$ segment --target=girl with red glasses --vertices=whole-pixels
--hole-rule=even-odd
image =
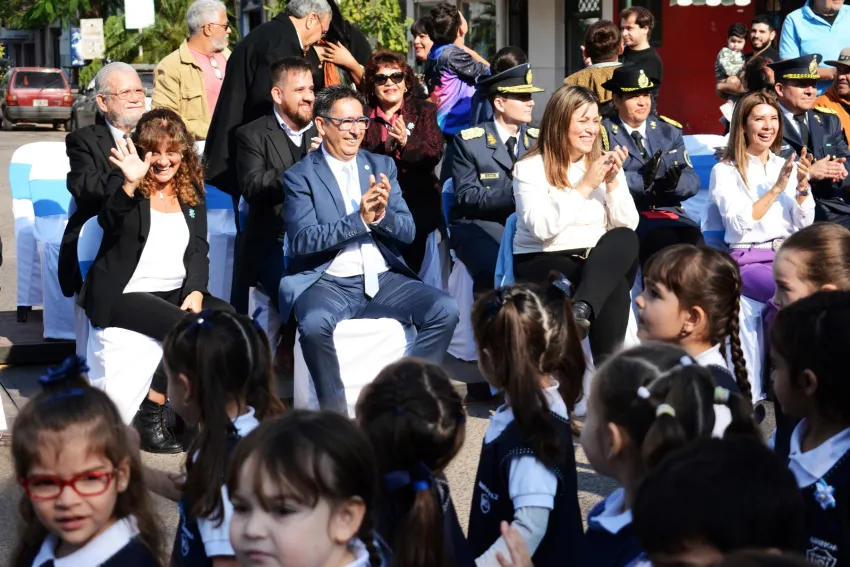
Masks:
[[[84,359],[72,356],[59,369],[51,369],[41,380],[44,389],[20,411],[13,430],[12,451],[17,479],[24,490],[19,509],[23,519],[19,542],[11,563],[12,567],[41,567],[65,565],[88,565],[132,567],[162,567],[162,537],[142,475],[142,468],[136,443],[129,442],[128,431],[117,409],[106,393],[90,386],[85,376],[87,369]]]

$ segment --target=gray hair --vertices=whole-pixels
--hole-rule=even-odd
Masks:
[[[226,7],[224,3],[218,0],[197,0],[188,8],[187,15],[187,24],[190,36],[200,33],[204,26],[213,22],[221,11],[226,11]]]
[[[331,13],[331,8],[327,0],[291,0],[286,7],[286,14],[297,19],[304,18],[313,13],[320,15]]]
[[[122,62],[112,62],[102,67],[96,74],[94,78],[94,90],[96,94],[106,95],[110,93],[108,83],[109,78],[113,73],[130,72],[137,76],[136,70],[129,64]]]

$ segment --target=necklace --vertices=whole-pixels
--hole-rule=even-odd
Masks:
[[[163,191],[161,190],[159,190],[159,197],[161,200],[164,199],[163,195]]]

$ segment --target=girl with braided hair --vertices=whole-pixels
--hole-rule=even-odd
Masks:
[[[336,413],[291,410],[278,419],[264,422],[237,445],[227,473],[227,487],[235,512],[230,525],[230,538],[239,567],[277,566],[298,567],[380,567],[386,563],[375,541],[372,511],[377,485],[377,474],[374,454],[369,440],[351,420]]]
[[[738,264],[726,253],[709,247],[682,244],[665,248],[652,256],[643,268],[644,290],[635,300],[638,310],[638,337],[642,340],[652,340],[675,344],[683,349],[699,364],[707,367],[717,385],[742,394],[745,399],[751,400],[753,396],[740,339],[739,318],[740,301],[743,285]],[[727,362],[726,347],[727,339],[730,347],[732,373]]]
[[[444,471],[462,447],[465,437],[465,414],[461,397],[454,389],[447,374],[436,364],[412,358],[404,358],[384,368],[371,384],[363,390],[356,408],[357,422],[369,438],[375,451],[380,481],[376,513],[376,529],[394,553],[388,567],[472,567],[474,562],[458,520]]]
[[[631,509],[638,487],[646,476],[670,453],[698,439],[742,435],[761,441],[759,429],[752,419],[750,402],[741,395],[716,385],[707,368],[699,365],[682,348],[661,343],[648,343],[617,354],[600,367],[593,380],[587,416],[580,440],[589,462],[598,473],[614,479],[622,486],[591,510],[579,565],[598,567],[623,567],[633,564],[643,551],[632,524]]]

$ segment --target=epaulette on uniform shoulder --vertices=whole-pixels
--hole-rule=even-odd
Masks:
[[[461,131],[460,134],[463,140],[469,140],[478,138],[482,137],[485,133],[484,129],[480,127],[472,127]]]
[[[683,128],[682,124],[674,120],[662,115],[659,115],[659,118],[663,121],[677,128],[681,129]]]
[[[838,114],[836,110],[821,106],[815,106],[814,109],[815,111],[823,113],[836,115]]]

